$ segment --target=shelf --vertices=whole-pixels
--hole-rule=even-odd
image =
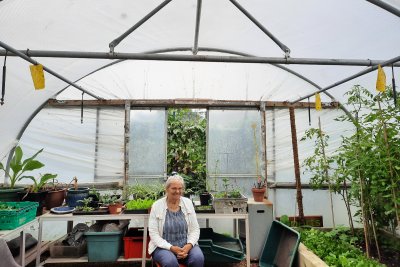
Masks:
[[[88,257],[86,256],[82,256],[84,257],[76,258],[49,258],[43,261],[43,263],[75,263],[84,262],[88,262]],[[136,262],[142,261],[142,258],[134,258],[126,259],[122,256],[121,256],[116,260],[121,262],[138,261]],[[148,258],[146,260],[150,261],[152,259]]]

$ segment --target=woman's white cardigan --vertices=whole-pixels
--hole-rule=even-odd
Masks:
[[[150,240],[148,250],[149,254],[152,254],[157,247],[169,250],[172,245],[164,239],[162,238],[167,208],[167,204],[166,197],[163,197],[155,202],[152,206],[149,218],[149,230]],[[182,196],[180,199],[180,204],[179,204],[184,215],[188,226],[187,243],[193,244],[193,246],[197,244],[199,238],[200,232],[199,226],[193,204],[191,200]]]

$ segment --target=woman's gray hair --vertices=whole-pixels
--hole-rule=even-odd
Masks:
[[[183,188],[185,188],[185,184],[184,180],[180,175],[176,174],[173,175],[168,177],[168,178],[165,184],[165,189],[168,189],[171,183],[174,182],[180,182],[182,184]]]

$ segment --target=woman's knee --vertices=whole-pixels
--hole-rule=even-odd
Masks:
[[[155,252],[153,254],[153,260],[155,261],[163,267],[178,267],[179,265],[178,261],[175,255],[170,251],[163,249],[161,249],[157,248]]]
[[[196,246],[192,248],[189,253],[188,264],[190,266],[196,267],[200,267],[204,266],[204,256],[199,246]]]

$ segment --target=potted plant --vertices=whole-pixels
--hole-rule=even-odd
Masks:
[[[47,210],[49,210],[55,207],[63,206],[62,205],[63,203],[65,198],[66,192],[66,184],[62,184],[57,182],[57,180],[53,178],[53,181],[48,183],[46,187],[48,192],[45,201],[45,206]]]
[[[266,190],[266,179],[262,180],[260,173],[259,154],[259,147],[257,142],[256,127],[256,123],[252,123],[251,128],[252,126],[253,132],[253,137],[255,153],[255,161],[256,169],[257,181],[253,183],[252,191],[253,197],[255,202],[263,202],[264,197]]]
[[[234,188],[230,183],[230,180],[227,178],[222,178],[224,191],[217,192],[213,197],[213,206],[216,213],[247,213],[247,198],[241,194],[239,190]]]
[[[43,150],[42,148],[32,156],[24,160],[23,159],[23,152],[20,146],[17,146],[15,149],[14,154],[10,162],[10,171],[7,171],[7,169],[0,161],[0,170],[3,170],[5,172],[5,176],[9,178],[9,186],[0,188],[0,201],[9,201],[14,202],[19,200],[17,192],[21,192],[25,189],[21,187],[19,188],[15,186],[17,181],[19,181],[24,178],[23,174],[27,172],[42,168],[45,165],[39,161],[35,159]]]
[[[33,181],[33,185],[29,186],[26,191],[27,192],[18,192],[18,193],[23,201],[32,201],[40,203],[37,209],[37,215],[41,215],[43,211],[44,203],[48,192],[49,191],[45,190],[45,186],[48,182],[50,180],[54,179],[57,175],[58,174],[53,174],[47,173],[43,175],[40,175],[40,178],[36,179],[35,177],[31,176],[23,176],[23,178],[31,179]]]
[[[255,202],[263,202],[265,193],[266,191],[266,179],[262,180],[260,176],[259,176],[256,182],[254,182],[254,184],[252,188],[252,192],[253,196]]]
[[[78,201],[83,199],[88,198],[89,194],[89,187],[78,187],[78,181],[77,177],[75,177],[71,180],[70,185],[73,181],[74,183],[74,184],[72,188],[68,188],[67,192],[66,201],[68,206],[71,207],[81,206],[82,204],[80,203],[83,203]]]
[[[131,200],[126,203],[125,206],[126,209],[125,209],[124,213],[133,214],[144,214],[149,213],[149,209],[150,211],[152,204],[156,201],[153,199],[134,199],[136,200]]]
[[[113,195],[105,194],[101,196],[100,197],[100,201],[102,204],[103,205],[108,206],[109,213],[112,214],[117,214],[121,213],[123,205],[121,199],[117,197],[119,196]]]

